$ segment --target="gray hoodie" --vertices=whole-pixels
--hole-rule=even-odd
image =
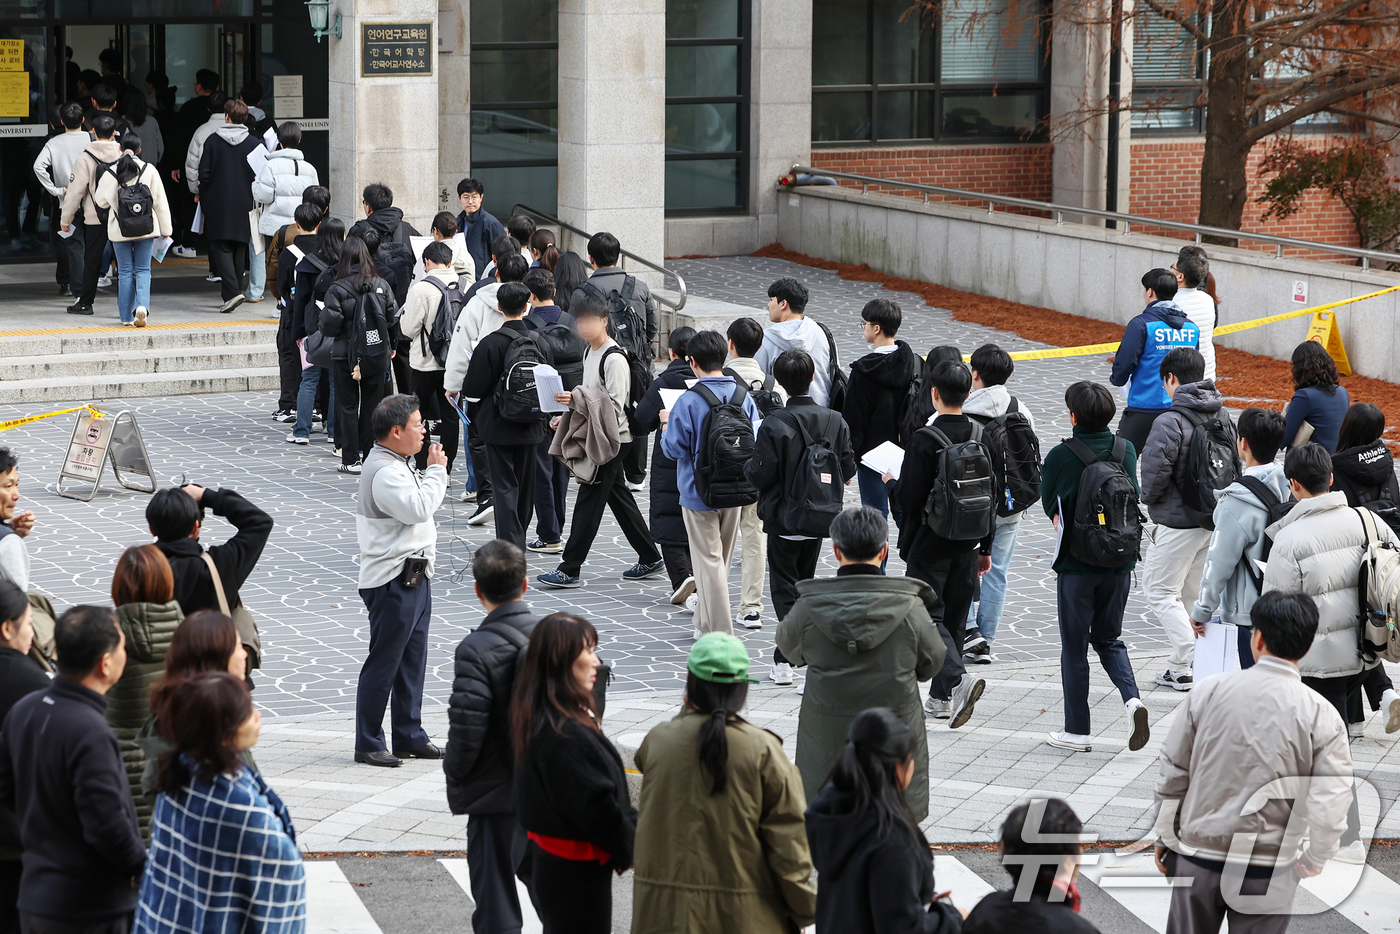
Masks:
[[[783,351],[793,348],[804,350],[812,357],[815,372],[810,394],[819,406],[829,406],[831,375],[830,346],[825,335],[819,325],[805,316],[771,325],[764,333],[763,343],[754,357],[765,374],[772,374],[774,362]]]
[[[963,414],[985,421],[1000,417],[1008,411],[1012,396],[1004,384],[972,390],[962,406]],[[1024,512],[1024,510],[1011,516],[1004,517],[997,515],[996,525],[1009,524],[1019,522]],[[1033,416],[1022,400],[1018,400],[1018,411],[1025,416],[1033,432],[1035,428]]]
[[[1237,481],[1216,494],[1217,504],[1213,514],[1215,529],[1211,538],[1202,575],[1199,595],[1190,613],[1192,620],[1207,622],[1218,612],[1222,622],[1239,626],[1251,626],[1250,611],[1259,594],[1246,562],[1263,560],[1267,511],[1259,498]],[[1258,478],[1284,502],[1292,496],[1281,465],[1272,463],[1248,469],[1247,474]],[[1262,578],[1263,569],[1256,565],[1255,569]]]
[[[1183,475],[1194,429],[1183,410],[1194,410],[1209,416],[1220,412],[1224,401],[1210,379],[1180,386],[1172,399],[1172,408],[1156,419],[1139,458],[1142,491],[1141,500],[1148,508],[1153,521],[1170,528],[1187,529],[1204,527],[1200,514],[1188,508],[1180,491],[1186,479]]]

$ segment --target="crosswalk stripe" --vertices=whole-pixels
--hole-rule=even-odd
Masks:
[[[950,854],[934,854],[934,875],[936,888],[941,891],[951,890],[950,899],[956,907],[969,912],[984,896],[996,890],[984,878],[961,862],[957,857]]]
[[[1165,932],[1170,908],[1170,884],[1155,868],[1151,850],[1122,857],[1111,853],[1099,854],[1095,864],[1081,864],[1081,875],[1158,933]]]
[[[542,924],[535,912],[527,890],[523,883],[516,879],[516,886],[522,912],[522,934],[542,934],[543,930]],[[451,876],[465,894],[472,899],[474,906],[476,901],[472,893],[467,859],[452,859],[444,858],[437,860]]]
[[[307,928],[308,934],[381,934],[381,930],[338,864],[333,861],[309,861],[304,864],[307,885],[308,919]]]
[[[1381,872],[1369,866],[1350,865],[1333,861],[1328,863],[1321,874],[1302,881],[1302,887],[1317,897],[1367,934],[1392,934],[1400,928],[1400,885]]]

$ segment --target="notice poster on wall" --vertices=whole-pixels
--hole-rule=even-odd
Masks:
[[[28,117],[30,112],[29,91],[29,74],[24,71],[0,71],[0,117]]]
[[[0,39],[0,72],[21,72],[25,70],[23,58],[24,48],[24,39]]]

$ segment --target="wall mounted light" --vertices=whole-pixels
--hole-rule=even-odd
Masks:
[[[342,38],[342,17],[339,12],[335,13],[333,22],[330,18],[330,0],[305,0],[314,36],[318,43],[323,36],[332,36],[338,39]]]

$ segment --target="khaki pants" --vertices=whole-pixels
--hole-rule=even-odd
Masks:
[[[702,633],[717,631],[733,634],[733,626],[728,577],[740,520],[740,507],[711,511],[696,511],[682,507],[682,515],[688,538],[698,598],[694,619],[695,629]]]
[[[739,525],[742,542],[741,561],[741,598],[738,616],[761,614],[765,572],[767,557],[767,539],[755,504],[741,507]]]
[[[1193,666],[1195,635],[1190,623],[1188,606],[1193,604],[1199,592],[1205,559],[1212,533],[1204,528],[1180,529],[1157,525],[1150,530],[1143,572],[1143,590],[1148,604],[1162,625],[1171,646],[1168,668],[1174,673],[1191,673]]]

